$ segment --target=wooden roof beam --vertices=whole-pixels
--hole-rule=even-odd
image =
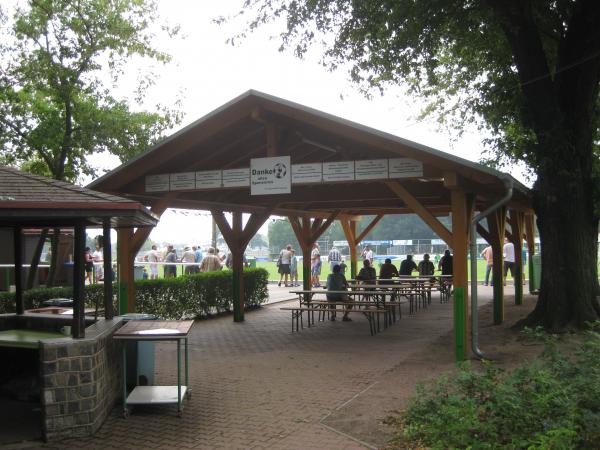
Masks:
[[[410,208],[424,221],[428,224],[435,233],[449,245],[452,246],[452,234],[439,220],[402,185],[396,181],[386,182],[387,186]]]

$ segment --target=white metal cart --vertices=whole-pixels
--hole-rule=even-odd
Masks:
[[[183,409],[183,399],[191,397],[191,390],[189,386],[189,367],[188,344],[188,334],[195,321],[138,321],[134,320],[128,322],[113,335],[114,339],[121,340],[146,341],[176,341],[177,347],[177,386],[136,386],[127,396],[127,346],[123,345],[122,353],[123,361],[123,415],[126,419],[130,412],[128,406],[147,404],[177,404],[177,412],[180,417]],[[181,345],[183,340],[184,347],[185,373],[185,384],[182,383]]]

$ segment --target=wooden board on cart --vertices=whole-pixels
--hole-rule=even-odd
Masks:
[[[137,339],[143,338],[154,339],[166,338],[171,337],[186,336],[195,322],[193,320],[179,321],[153,321],[141,320],[139,321],[133,320],[128,322],[121,328],[114,333],[114,337],[118,339],[134,338]]]

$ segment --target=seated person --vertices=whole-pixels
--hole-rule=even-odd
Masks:
[[[433,262],[430,261],[430,257],[429,254],[424,254],[423,258],[424,258],[418,265],[418,271],[420,276],[433,276],[434,274],[434,270],[435,270]]]
[[[363,266],[356,277],[356,279],[365,283],[366,284],[376,284],[377,277],[375,268],[371,267],[370,260],[366,259],[363,262]]]
[[[345,276],[341,273],[341,269],[339,265],[335,265],[333,268],[333,272],[328,275],[326,283],[326,289],[329,291],[345,291],[349,287]],[[340,302],[338,301],[347,302],[351,300],[347,294],[339,293],[333,294],[326,294],[327,300],[333,302]],[[352,321],[348,316],[348,311],[352,308],[350,304],[347,308],[342,320],[345,321]],[[336,309],[335,305],[331,305],[332,312],[330,318],[331,321],[335,321],[336,315],[335,311]]]
[[[385,263],[381,265],[380,270],[379,278],[382,279],[390,279],[394,276],[398,276],[399,274],[397,269],[395,265],[393,265],[390,258],[386,258],[384,262]]]
[[[413,271],[417,270],[417,266],[415,262],[413,260],[413,256],[411,255],[407,255],[406,259],[401,262],[399,273],[400,276],[411,276]]]

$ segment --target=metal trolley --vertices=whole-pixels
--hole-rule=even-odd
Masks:
[[[156,405],[163,404],[177,404],[177,413],[181,418],[184,398],[191,398],[191,390],[189,383],[188,334],[195,321],[139,321],[133,320],[128,322],[114,334],[113,338],[118,340],[141,341],[176,341],[177,347],[177,386],[136,386],[127,396],[127,346],[123,345],[122,353],[123,377],[123,417],[127,418],[130,413],[129,406],[148,404]],[[183,340],[185,367],[185,383],[182,384],[182,361],[181,353]]]

